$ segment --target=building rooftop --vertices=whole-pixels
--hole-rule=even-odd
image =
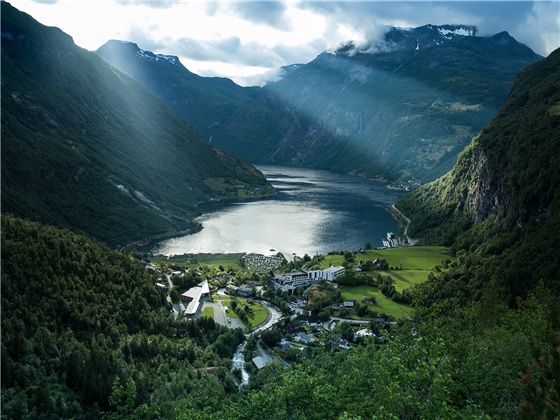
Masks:
[[[186,316],[193,316],[197,313],[200,303],[200,299],[201,297],[210,293],[208,283],[206,280],[198,285],[190,289],[181,295],[191,299],[185,311]]]

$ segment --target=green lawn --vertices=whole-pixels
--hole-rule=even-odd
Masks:
[[[205,317],[214,318],[214,308],[210,307],[205,307],[202,314],[202,317]]]
[[[249,326],[253,327],[258,325],[264,322],[268,317],[269,312],[264,305],[256,301],[254,301],[248,305],[254,311],[248,314],[248,318],[251,325]],[[239,297],[235,297],[219,295],[214,294],[212,299],[222,301],[223,305],[229,307],[228,316],[232,318],[239,318],[237,314],[231,309],[231,305],[232,299],[236,301],[238,306],[243,306],[243,307],[247,304],[247,300],[243,298]]]
[[[401,293],[405,289],[424,282],[427,278],[429,271],[425,270],[389,270],[382,273],[390,276],[395,282],[395,287],[397,291]]]
[[[199,264],[204,264],[218,268],[220,266],[226,267],[230,266],[237,269],[242,268],[240,264],[240,258],[246,253],[236,253],[232,254],[189,254],[177,255],[168,257],[163,255],[155,255],[152,259],[155,263],[174,264],[185,268],[185,262],[187,259],[191,262],[191,266],[195,267]]]
[[[355,300],[360,301],[365,298],[374,297],[377,299],[381,296],[383,296],[379,290],[375,287],[363,285],[348,287],[350,286],[340,286],[341,293],[343,300]]]
[[[395,282],[396,291],[401,292],[405,289],[426,281],[429,273],[433,270],[436,265],[441,265],[443,260],[452,259],[446,247],[430,246],[418,246],[378,250],[373,250],[355,256],[355,261],[373,261],[377,258],[386,258],[389,267],[399,268],[381,271],[376,269],[367,272],[374,276],[378,273],[384,276],[389,275]],[[362,285],[353,287],[341,287],[343,300],[356,300],[361,302],[363,298],[375,297],[377,304],[370,306],[376,310],[398,318],[407,318],[412,308],[405,304],[399,304],[387,298],[375,287]],[[344,261],[342,255],[328,255],[321,263],[321,268],[325,268],[331,265],[341,265]]]
[[[376,305],[370,305],[371,308],[385,314],[393,316],[397,319],[408,318],[412,308],[408,305],[400,303],[397,303],[385,297],[376,287],[364,285],[350,287],[346,286],[340,286],[341,293],[344,300],[355,300],[360,302],[365,298],[375,297],[376,301]]]
[[[368,251],[364,254],[359,254],[355,256],[355,261],[373,261],[378,258],[385,258],[390,267],[398,267],[404,270],[432,270],[435,265],[441,265],[442,261],[448,259],[453,260],[449,254],[448,248],[439,246],[416,246],[412,247],[395,248],[379,250],[372,250]],[[326,268],[332,265],[341,265],[344,260],[342,255],[327,255],[323,261],[321,261],[320,268]]]

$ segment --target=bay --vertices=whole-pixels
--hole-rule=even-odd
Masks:
[[[197,219],[204,227],[197,233],[164,240],[151,246],[150,250],[153,254],[176,255],[187,253],[258,253],[268,255],[281,252],[290,260],[292,255],[309,255],[326,254],[331,251],[347,250],[356,251],[368,242],[374,247],[382,246],[382,241],[390,231],[398,232],[398,224],[385,209],[402,196],[403,192],[387,188],[387,184],[368,180],[358,177],[338,174],[327,171],[296,167],[257,165],[277,191],[277,195],[258,201],[239,203],[220,203],[213,209]]]

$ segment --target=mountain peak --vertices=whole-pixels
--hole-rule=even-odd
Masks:
[[[351,56],[357,53],[373,54],[378,53],[387,53],[399,50],[419,50],[425,48],[442,45],[458,38],[471,37],[475,37],[477,30],[476,26],[466,25],[437,25],[429,24],[423,26],[414,28],[394,27],[387,27],[385,33],[381,38],[368,40],[359,44],[354,41],[345,42],[334,48],[327,50],[327,53],[335,55],[347,55]]]
[[[475,26],[463,25],[440,25],[442,26],[434,25],[427,25],[424,27],[435,32],[447,39],[452,39],[458,36],[475,36],[477,29]]]
[[[177,56],[160,54],[156,54],[150,51],[141,49],[136,43],[130,41],[118,40],[110,40],[98,49],[97,52],[101,56],[109,54],[113,55],[116,54],[127,54],[134,53],[138,58],[159,61],[165,61],[176,66],[180,65],[180,61]]]

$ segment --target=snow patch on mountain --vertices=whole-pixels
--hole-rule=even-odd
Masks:
[[[350,41],[342,43],[335,47],[326,50],[326,53],[334,55],[342,55],[351,57],[357,54],[365,54],[390,53],[400,49],[414,48],[417,51],[423,48],[442,45],[448,40],[452,40],[459,37],[472,37],[476,36],[476,27],[465,25],[426,25],[418,28],[398,27],[386,27],[384,32],[378,31],[366,35],[362,41]]]
[[[438,27],[437,29],[440,34],[444,37],[448,39],[452,39],[455,36],[474,36],[475,32],[474,28],[472,27],[458,27],[454,29],[449,29]]]
[[[161,61],[162,60],[170,62],[172,64],[177,66],[179,64],[179,60],[178,57],[170,55],[157,54],[138,48],[136,54],[138,57],[157,61]]]

